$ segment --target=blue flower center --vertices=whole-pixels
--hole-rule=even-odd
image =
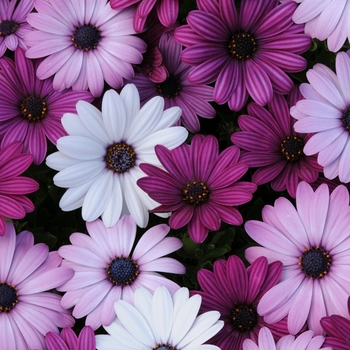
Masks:
[[[307,277],[313,278],[317,278],[319,279],[323,277],[329,272],[332,262],[330,254],[326,250],[319,246],[314,246],[316,247],[306,248],[303,253],[299,258],[299,262],[298,264]]]
[[[19,26],[20,25],[11,20],[3,20],[0,24],[0,35],[1,37],[5,37],[16,32]]]
[[[91,50],[96,49],[101,37],[100,30],[99,32],[98,28],[90,24],[86,25],[85,25],[78,27],[76,27],[75,31],[71,39],[74,44],[75,47],[82,50],[87,51]]]
[[[344,128],[350,132],[350,107],[348,107],[343,113],[342,117],[342,121]]]
[[[177,96],[181,90],[181,86],[178,77],[171,75],[163,82],[158,84],[157,87],[160,94],[164,97],[170,98],[173,97]]]
[[[251,58],[255,53],[257,48],[257,44],[255,39],[250,33],[242,32],[238,32],[240,33],[233,34],[230,39],[229,42],[228,46],[230,53],[231,51],[232,56],[241,60],[245,60]]]
[[[304,155],[303,150],[304,144],[302,139],[296,136],[289,136],[287,137],[282,142],[280,146],[281,146],[282,157],[288,161],[292,161],[292,162],[300,160]]]
[[[178,350],[170,344],[161,343],[163,344],[158,344],[157,346],[152,348],[152,350]]]
[[[0,282],[0,312],[4,313],[8,313],[10,311],[15,307],[18,302],[18,295],[15,287],[11,286],[11,284],[4,282]]]
[[[231,312],[232,325],[235,330],[244,332],[249,331],[256,327],[258,319],[258,315],[256,311],[255,307],[248,305],[243,304],[241,305],[236,305],[234,309]]]
[[[202,182],[194,181],[193,182],[187,183],[183,190],[182,189],[183,199],[188,203],[194,205],[199,205],[206,202],[208,200],[209,196],[209,190],[206,184]]]
[[[106,270],[109,280],[115,285],[119,285],[123,286],[127,285],[131,285],[138,276],[139,272],[138,264],[133,260],[127,257],[117,257],[107,266]]]
[[[108,147],[106,156],[105,161],[106,159],[107,168],[114,171],[118,173],[122,173],[127,171],[135,165],[136,155],[132,148],[128,145],[123,142],[117,143]]]

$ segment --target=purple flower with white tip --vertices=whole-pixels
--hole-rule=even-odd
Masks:
[[[245,104],[249,95],[260,105],[265,105],[271,100],[273,93],[287,94],[293,87],[293,82],[286,72],[299,72],[306,68],[307,61],[299,55],[305,51],[311,46],[311,37],[303,33],[303,26],[294,24],[292,20],[292,16],[297,6],[293,1],[279,5],[277,0],[241,0],[239,11],[235,2],[231,0],[214,0],[210,1],[197,1],[199,10],[191,11],[187,17],[188,24],[175,29],[175,39],[186,47],[182,54],[182,61],[195,67],[188,76],[191,83],[208,84],[215,81],[214,94],[214,101],[220,104],[228,103],[229,108],[238,112]]]
[[[325,338],[321,335],[313,336],[313,332],[309,330],[302,333],[296,337],[293,335],[287,335],[281,338],[276,344],[272,335],[271,331],[266,326],[260,330],[258,339],[257,343],[249,339],[245,340],[243,344],[243,350],[333,350],[329,347],[323,347],[324,342]]]
[[[28,231],[23,231],[16,236],[16,232],[12,223],[6,222],[6,234],[0,237],[0,349],[18,349],[25,350],[33,349],[46,350],[44,335],[49,332],[59,333],[58,328],[70,327],[74,326],[74,320],[69,311],[62,308],[60,302],[62,297],[56,293],[46,292],[52,289],[56,288],[71,279],[74,273],[71,268],[60,266],[61,258],[56,251],[50,253],[48,246],[42,243],[34,244],[34,235]]]
[[[166,237],[170,230],[169,226],[162,224],[153,227],[145,232],[134,247],[137,227],[134,221],[130,215],[125,215],[112,228],[107,228],[101,220],[86,223],[89,236],[82,233],[73,233],[70,237],[71,245],[60,246],[58,252],[64,259],[61,265],[71,267],[75,272],[74,277],[58,289],[65,292],[61,304],[67,309],[74,307],[72,314],[76,318],[87,316],[86,323],[94,329],[111,324],[115,317],[113,305],[116,300],[122,299],[132,304],[135,290],[142,286],[153,292],[160,285],[165,286],[173,293],[180,288],[177,284],[157,272],[164,272],[174,274],[183,274],[185,270],[184,266],[173,258],[164,257],[164,255],[174,252],[182,246],[182,242],[176,237]]]
[[[2,57],[7,49],[14,51],[19,47],[25,49],[29,48],[24,44],[24,38],[25,34],[33,30],[26,20],[27,15],[32,11],[34,4],[34,0],[23,0],[19,1],[15,0],[1,0],[0,3],[0,57]]]
[[[263,208],[262,215],[263,221],[250,220],[246,222],[245,228],[249,236],[261,246],[250,247],[246,250],[245,255],[248,261],[252,262],[260,256],[265,256],[269,262],[281,261],[284,266],[280,282],[264,294],[259,303],[257,310],[268,324],[274,323],[288,315],[288,329],[291,334],[297,334],[307,321],[307,327],[317,335],[324,334],[320,321],[322,317],[337,314],[344,316],[348,315],[347,302],[350,292],[350,285],[348,277],[350,265],[350,218],[349,191],[343,184],[335,188],[330,195],[327,184],[322,184],[314,192],[310,185],[305,182],[300,182],[297,188],[296,197],[296,209],[290,201],[283,197],[278,198],[273,206],[267,205]]]
[[[123,79],[130,79],[134,76],[133,64],[139,64],[142,60],[142,54],[146,49],[146,45],[143,40],[134,36],[133,19],[136,10],[132,7],[119,11],[111,8],[109,1],[105,0],[35,0],[35,6],[36,12],[28,15],[27,20],[35,30],[25,35],[25,42],[29,47],[25,54],[29,58],[44,58],[36,73],[39,79],[45,79],[54,75],[53,86],[55,90],[60,91],[70,87],[74,90],[85,90],[89,89],[94,97],[99,97],[103,91],[105,82],[115,89],[123,86]]]
[[[306,74],[309,83],[303,83],[300,87],[301,92],[305,99],[299,101],[291,109],[291,114],[297,121],[294,125],[294,131],[302,133],[312,133],[314,134],[306,143],[303,150],[306,155],[318,154],[317,159],[318,163],[324,168],[324,174],[326,178],[333,179],[338,176],[340,181],[346,183],[350,182],[350,91],[350,58],[348,54],[344,52],[339,52],[336,57],[335,65],[336,67],[336,74],[329,68],[322,64],[317,64],[311,69]]]

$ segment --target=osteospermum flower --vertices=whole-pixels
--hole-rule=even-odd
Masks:
[[[347,300],[350,293],[350,284],[348,280],[348,273],[350,265],[350,217],[349,194],[348,190],[344,185],[337,186],[329,196],[328,185],[323,184],[314,192],[309,184],[302,182],[298,185],[296,196],[296,208],[285,198],[281,197],[276,200],[274,206],[266,205],[263,209],[262,214],[263,222],[251,220],[244,225],[248,235],[263,247],[251,247],[247,249],[245,255],[250,263],[260,256],[265,256],[270,263],[277,260],[283,262],[284,268],[280,283],[270,289],[260,300],[257,310],[268,324],[275,323],[288,314],[288,328],[291,334],[297,334],[306,322],[308,327],[316,335],[324,333],[319,320],[323,317],[334,314],[347,315]]]
[[[14,0],[2,0],[0,3],[0,57],[2,57],[6,51],[8,49],[14,52],[18,46],[24,49],[28,49],[24,42],[23,38],[25,34],[32,30],[32,29],[26,20],[27,15],[31,12],[33,8],[34,0],[24,0],[20,1]]]
[[[78,337],[75,333],[71,328],[65,328],[62,330],[60,335],[52,332],[48,332],[45,338],[45,342],[48,350],[96,350],[96,342],[95,335],[93,330],[90,326],[86,326],[82,328]]]
[[[224,327],[212,338],[211,342],[216,345],[222,350],[242,350],[242,345],[245,339],[250,339],[257,340],[259,331],[261,327],[268,326],[257,312],[257,305],[262,296],[272,287],[277,283],[281,275],[283,266],[280,262],[267,263],[267,259],[264,257],[257,258],[247,270],[241,259],[236,256],[230,256],[227,261],[223,260],[217,260],[214,264],[213,272],[205,269],[199,270],[197,276],[202,291],[192,290],[191,294],[198,294],[202,296],[201,312],[206,312],[210,310],[218,310],[221,315],[220,319],[224,321]],[[275,339],[279,339],[283,335],[288,334],[286,319],[270,326]]]
[[[321,324],[323,328],[326,333],[325,344],[330,347],[334,350],[350,350],[350,341],[349,337],[350,331],[350,317],[349,319],[350,311],[350,297],[347,304],[348,310],[348,314],[346,318],[335,314],[321,318]]]
[[[118,10],[132,5],[137,4],[137,8],[134,17],[133,24],[136,32],[141,32],[145,25],[147,18],[153,9],[157,12],[157,16],[159,20],[165,27],[169,27],[176,22],[179,10],[179,0],[117,0],[111,0],[111,7]]]
[[[259,331],[258,344],[249,339],[245,340],[243,344],[243,350],[305,350],[333,350],[329,347],[322,347],[325,338],[320,335],[313,337],[313,332],[309,330],[304,332],[297,337],[291,335],[287,335],[281,338],[276,345],[270,330],[266,326]]]
[[[298,183],[303,180],[309,183],[315,182],[323,168],[318,164],[316,155],[306,156],[303,151],[304,145],[312,135],[296,133],[293,128],[295,121],[290,115],[289,109],[289,105],[283,96],[275,94],[268,106],[268,110],[260,106],[253,102],[248,105],[248,115],[243,115],[238,118],[238,123],[241,130],[232,134],[231,141],[243,149],[241,160],[246,163],[251,167],[258,167],[252,177],[252,181],[258,185],[271,182],[271,186],[274,191],[280,191],[287,190],[290,195],[295,198],[296,190]]]
[[[178,229],[186,225],[190,236],[195,242],[203,242],[208,234],[209,230],[217,231],[220,227],[221,221],[234,225],[240,225],[243,221],[241,214],[234,206],[246,203],[252,199],[252,194],[256,189],[256,185],[250,182],[238,181],[248,170],[248,166],[244,163],[238,161],[240,152],[237,146],[229,147],[219,155],[218,150],[218,140],[213,136],[204,136],[197,134],[193,138],[190,146],[184,144],[171,151],[163,146],[156,146],[156,153],[166,171],[149,164],[140,164],[141,169],[149,176],[138,180],[137,184],[152,198],[161,204],[153,209],[152,212],[159,213],[172,212],[169,221],[170,228]]]
[[[56,0],[52,1],[36,0],[35,5],[37,13],[32,13],[27,16],[27,21],[36,29],[25,36],[25,42],[29,47],[26,53],[27,58],[37,58],[46,57],[39,66],[36,74],[40,80],[54,75],[53,86],[55,90],[60,91],[70,87],[74,90],[85,90],[89,88],[93,96],[97,97],[102,94],[105,80],[112,88],[120,88],[123,84],[123,77],[130,80],[134,74],[132,65],[142,62],[142,53],[146,48],[146,44],[139,38],[131,34],[135,34],[133,27],[134,8],[128,8],[122,11],[113,10],[108,0]]]
[[[34,211],[34,206],[31,200],[24,195],[26,194],[34,192],[39,188],[39,184],[34,180],[28,177],[20,176],[29,167],[34,157],[30,154],[22,153],[23,145],[19,142],[14,142],[5,146],[0,149],[0,236],[5,235],[6,227],[4,217],[12,219],[23,219],[27,213]]]
[[[211,1],[197,1],[199,10],[191,11],[187,17],[187,24],[175,30],[175,39],[186,47],[182,54],[182,61],[196,67],[189,75],[190,82],[199,84],[215,82],[214,93],[214,101],[220,104],[228,102],[230,108],[237,111],[243,108],[249,94],[259,105],[265,105],[271,100],[273,92],[286,94],[294,87],[291,78],[284,72],[295,72],[302,71],[306,66],[306,60],[299,55],[307,50],[311,44],[311,38],[303,32],[303,26],[293,24],[292,15],[298,5],[293,2],[278,5],[278,0],[267,1],[263,0],[242,0],[238,12],[235,1],[230,0],[215,0]]]
[[[113,226],[123,214],[128,213],[132,215],[138,226],[145,227],[148,222],[148,208],[154,207],[157,203],[150,199],[136,184],[137,179],[145,175],[139,167],[140,163],[160,164],[155,154],[154,148],[156,144],[161,144],[172,149],[185,141],[188,133],[183,127],[171,127],[180,118],[181,110],[178,106],[164,110],[164,100],[160,96],[152,99],[140,109],[140,98],[136,88],[133,84],[129,84],[124,87],[119,95],[113,90],[107,91],[103,97],[102,106],[102,113],[92,105],[83,101],[79,101],[76,106],[78,115],[68,113],[63,116],[62,120],[63,126],[69,135],[58,140],[57,145],[59,151],[47,157],[46,163],[52,168],[61,171],[54,176],[54,182],[58,187],[68,188],[59,203],[62,210],[67,211],[82,207],[83,220],[92,221],[102,215],[102,219],[106,226]]]
[[[189,298],[189,292],[187,288],[180,288],[172,297],[166,286],[160,286],[155,291],[153,295],[143,287],[136,290],[134,300],[134,306],[122,300],[117,301],[114,306],[117,317],[115,321],[109,326],[104,328],[110,335],[96,335],[96,346],[98,350],[105,350],[109,349],[122,350],[154,349],[161,350],[178,350],[195,349],[220,350],[217,346],[209,345],[211,343],[210,338],[218,332],[223,327],[223,321],[218,320],[220,315],[218,311],[209,311],[197,317],[201,302],[201,298],[198,294]]]
[[[130,81],[137,86],[140,93],[141,103],[145,103],[151,98],[158,95],[163,97],[165,101],[165,107],[179,106],[182,110],[181,122],[189,131],[195,133],[200,130],[200,124],[198,120],[198,115],[210,119],[215,117],[215,111],[208,101],[213,101],[213,88],[202,84],[191,84],[188,79],[189,74],[193,68],[181,61],[181,57],[182,45],[174,41],[173,36],[169,33],[164,33],[160,39],[158,47],[163,59],[163,63],[168,72],[168,76],[163,82],[157,83],[150,80],[147,75],[141,74],[135,74],[134,80]]]
[[[71,267],[75,272],[74,277],[58,289],[66,292],[62,299],[61,305],[67,309],[75,306],[72,313],[75,318],[80,318],[87,315],[86,324],[96,329],[102,325],[109,325],[115,317],[113,303],[120,298],[132,303],[135,290],[142,286],[153,292],[160,285],[167,286],[173,294],[180,286],[156,272],[165,272],[175,274],[181,274],[185,272],[184,266],[174,259],[163,256],[173,252],[182,247],[182,242],[176,237],[166,237],[170,229],[166,224],[156,225],[144,233],[133,250],[136,234],[136,225],[130,215],[125,215],[112,228],[106,228],[100,219],[86,224],[90,236],[80,233],[73,233],[70,237],[71,245],[60,246],[58,252],[64,259],[61,265]]]
[[[90,102],[94,99],[88,91],[74,91],[66,90],[62,92],[55,92],[52,87],[52,77],[42,81],[35,77],[35,73],[40,62],[39,60],[33,61],[26,58],[22,49],[15,50],[15,62],[6,57],[0,58],[0,102],[1,106],[0,113],[0,135],[3,136],[1,143],[2,146],[14,141],[22,141],[24,145],[24,151],[32,154],[34,164],[39,164],[43,162],[47,152],[47,138],[55,145],[58,138],[67,134],[61,124],[61,118],[64,112],[76,112],[75,105],[80,99]]]
[[[349,135],[350,125],[350,90],[349,86],[350,76],[350,57],[344,52],[339,52],[336,57],[336,74],[329,68],[322,64],[317,64],[310,70],[306,73],[309,83],[305,83],[301,84],[300,89],[305,99],[298,102],[295,106],[291,108],[291,115],[298,120],[294,125],[295,131],[303,133],[315,133],[304,146],[304,154],[309,155],[318,153],[317,159],[319,164],[324,167],[324,174],[326,178],[333,179],[338,175],[340,181],[345,183],[350,182],[350,165],[348,161],[350,154],[350,139]]]
[[[298,7],[293,15],[293,22],[301,24],[305,24],[305,32],[315,38],[322,40],[327,40],[327,44],[330,51],[337,52],[344,44],[347,38],[350,38],[350,28],[349,24],[350,12],[350,1],[346,0],[334,0],[330,1],[324,0],[294,0],[298,3],[302,3]]]
[[[0,237],[0,349],[35,349],[42,350],[46,349],[44,335],[48,332],[58,333],[58,328],[69,327],[73,326],[74,320],[69,311],[62,308],[60,304],[61,296],[56,293],[45,292],[59,286],[68,281],[74,274],[72,269],[65,267],[59,267],[62,259],[56,252],[49,252],[48,246],[42,243],[34,244],[34,238],[32,233],[28,231],[22,231],[17,237],[13,225],[7,221],[5,235]]]

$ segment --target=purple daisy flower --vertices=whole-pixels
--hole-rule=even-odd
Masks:
[[[14,0],[1,0],[0,3],[0,57],[2,57],[6,51],[6,48],[14,52],[18,46],[24,49],[28,49],[24,42],[24,38],[25,34],[32,30],[33,30],[27,22],[26,19],[27,15],[31,12],[33,8],[34,0],[24,0],[20,1]]]
[[[39,184],[33,179],[19,175],[23,173],[29,167],[33,160],[33,155],[22,153],[23,145],[21,142],[14,142],[5,146],[0,149],[0,236],[4,235],[6,231],[6,224],[4,218],[5,217],[12,219],[23,219],[27,213],[34,211],[34,206],[31,200],[24,195],[26,194],[34,192],[39,188]]]
[[[229,147],[219,155],[219,147],[217,139],[212,136],[205,137],[198,134],[193,137],[191,146],[184,144],[171,151],[159,144],[155,148],[157,156],[166,171],[156,166],[148,164],[140,164],[140,168],[149,176],[139,179],[137,183],[149,196],[161,205],[150,211],[157,213],[172,212],[169,221],[170,228],[178,229],[186,225],[190,236],[197,243],[203,242],[208,234],[209,230],[217,231],[220,227],[221,220],[232,225],[241,225],[243,221],[241,214],[234,206],[240,205],[249,202],[252,198],[252,194],[256,189],[256,185],[249,182],[237,181],[248,171],[248,166],[244,163],[238,161],[240,153],[238,146]]]
[[[320,172],[322,172],[322,167],[317,164],[317,155],[306,156],[303,151],[304,144],[310,139],[311,134],[301,134],[294,131],[293,126],[296,120],[290,116],[289,110],[290,106],[282,95],[275,94],[268,106],[268,110],[253,102],[248,105],[248,115],[241,115],[238,119],[239,126],[242,131],[234,133],[231,137],[231,141],[243,149],[241,160],[246,163],[251,167],[260,167],[254,173],[251,180],[258,185],[271,182],[271,186],[274,191],[283,191],[286,189],[291,196],[295,198],[297,185],[301,181],[305,181],[309,183],[316,181]],[[292,102],[291,106],[297,102],[299,93],[298,92]],[[297,85],[294,90],[299,91]]]
[[[218,310],[221,315],[220,319],[224,321],[224,326],[220,332],[212,338],[212,343],[218,346],[222,350],[242,350],[242,345],[245,339],[250,339],[257,341],[260,328],[265,326],[270,328],[276,340],[288,333],[286,318],[273,325],[267,325],[257,311],[257,305],[263,295],[272,287],[277,284],[282,273],[283,265],[278,261],[268,264],[266,257],[257,258],[248,269],[244,265],[241,259],[236,256],[230,256],[227,261],[223,260],[218,260],[214,262],[213,272],[205,269],[199,270],[197,277],[202,291],[191,290],[191,295],[199,294],[202,298],[201,313],[212,310]]]
[[[57,252],[49,252],[48,246],[42,243],[34,244],[34,238],[32,233],[28,231],[22,231],[17,237],[13,224],[6,222],[6,235],[0,237],[0,349],[33,349],[42,350],[46,349],[44,335],[48,332],[58,333],[58,328],[73,327],[74,320],[69,311],[62,308],[60,304],[61,296],[55,293],[45,292],[59,286],[71,279],[74,273],[72,269],[65,267],[59,267],[62,259]]]
[[[82,328],[78,337],[71,328],[65,328],[62,330],[60,335],[52,332],[47,332],[45,339],[47,350],[96,350],[96,342],[95,335],[93,330],[90,326],[86,326]]]
[[[349,317],[350,313],[350,297],[347,304],[348,309],[348,313],[347,318],[337,315],[326,316],[321,319],[321,324],[323,328],[326,333],[325,345],[329,346],[334,350],[350,350],[350,340],[349,336],[350,332],[350,321]]]
[[[183,274],[185,270],[184,266],[175,259],[164,257],[164,255],[174,252],[182,246],[182,242],[176,237],[166,237],[170,229],[168,225],[162,224],[153,227],[144,233],[132,251],[133,246],[135,242],[137,226],[130,215],[124,215],[113,227],[107,228],[100,219],[85,223],[90,236],[82,233],[73,233],[70,237],[71,245],[60,246],[58,252],[64,259],[61,265],[71,267],[75,272],[74,277],[58,289],[66,292],[62,299],[61,305],[67,309],[74,307],[72,314],[76,319],[87,315],[86,324],[96,329],[102,325],[109,326],[116,316],[113,307],[115,301],[121,299],[133,304],[133,296],[136,289],[142,286],[153,292],[159,285],[164,285],[173,293],[180,287],[175,283],[154,271],[176,274]]]
[[[157,16],[162,24],[166,27],[170,27],[172,25],[176,22],[179,10],[179,0],[111,0],[111,8],[119,10],[138,3],[133,22],[134,27],[136,32],[140,32],[144,29],[147,18],[150,14],[153,9],[157,11]]]
[[[265,327],[260,330],[257,344],[248,338],[243,344],[243,350],[298,350],[333,350],[329,347],[323,347],[325,338],[321,335],[313,336],[313,332],[309,330],[304,332],[297,337],[291,335],[287,335],[283,337],[275,344],[271,330]]]
[[[148,76],[143,74],[135,74],[134,78],[131,82],[135,84],[139,91],[142,105],[153,97],[158,95],[164,97],[165,108],[179,106],[182,110],[181,122],[189,131],[195,133],[200,130],[200,124],[198,120],[198,115],[209,119],[214,118],[216,111],[208,102],[213,100],[213,88],[202,84],[193,84],[188,81],[188,76],[193,68],[181,61],[182,45],[176,42],[170,33],[164,33],[160,39],[158,47],[163,59],[163,64],[168,73],[168,77],[161,83],[156,83],[150,80]]]
[[[76,112],[75,104],[81,99],[90,102],[94,99],[88,91],[72,91],[54,92],[52,85],[52,78],[41,80],[36,78],[35,73],[41,61],[33,61],[26,58],[22,49],[15,50],[15,62],[6,57],[0,58],[0,102],[1,106],[0,113],[0,133],[3,137],[1,141],[2,147],[14,141],[21,141],[24,145],[24,152],[28,152],[32,154],[34,164],[39,164],[43,162],[47,152],[47,143],[46,138],[56,145],[57,139],[67,134],[61,124],[61,118],[64,112]]]
[[[175,30],[175,40],[188,47],[183,51],[182,60],[186,63],[197,67],[189,75],[189,80],[194,83],[202,84],[215,82],[214,101],[220,104],[228,102],[229,108],[236,111],[241,110],[248,98],[248,93],[259,105],[265,105],[271,100],[273,93],[287,94],[293,87],[292,79],[284,72],[299,72],[306,68],[307,61],[299,55],[307,50],[311,44],[311,37],[303,33],[303,25],[293,24],[292,17],[297,5],[293,2],[278,5],[278,0],[241,0],[239,12],[233,0],[217,0],[209,1],[197,0],[198,10],[191,11],[187,17],[187,24]]]
[[[306,73],[309,83],[303,83],[300,87],[301,92],[305,99],[298,102],[295,106],[291,108],[291,115],[298,120],[294,125],[294,129],[298,132],[314,134],[304,146],[304,153],[308,155],[318,154],[318,162],[324,169],[324,174],[326,178],[333,179],[338,176],[340,181],[346,183],[350,182],[350,165],[349,161],[350,153],[350,87],[349,83],[350,79],[350,58],[348,54],[344,52],[339,52],[336,57],[336,74],[329,68],[322,64],[317,64]]]
[[[123,86],[123,78],[131,80],[134,74],[132,64],[139,64],[142,60],[142,53],[146,48],[144,41],[136,36],[133,27],[134,8],[128,8],[121,11],[113,10],[108,0],[35,0],[35,7],[38,13],[32,13],[27,16],[27,21],[36,29],[25,36],[25,42],[29,47],[25,54],[29,58],[37,58],[46,57],[39,66],[36,74],[39,79],[46,79],[54,74],[53,86],[55,90],[60,91],[70,87],[74,90],[85,90],[89,89],[94,97],[98,97],[102,94],[105,80],[112,88],[119,88]]]
[[[261,299],[258,305],[258,311],[268,324],[274,323],[288,315],[288,328],[291,334],[298,333],[307,321],[307,327],[317,335],[324,333],[320,323],[322,317],[337,314],[344,316],[348,315],[347,302],[350,292],[349,272],[350,264],[350,219],[349,190],[341,184],[330,195],[327,184],[323,184],[314,192],[309,184],[300,181],[296,194],[296,208],[285,198],[281,197],[276,200],[274,206],[266,205],[263,209],[262,214],[263,222],[251,220],[244,225],[248,235],[263,247],[249,247],[245,253],[247,259],[250,263],[260,256],[265,256],[270,263],[277,260],[282,262],[284,266],[281,281],[269,290]]]

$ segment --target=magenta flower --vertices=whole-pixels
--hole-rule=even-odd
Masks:
[[[136,32],[141,32],[145,25],[147,18],[150,14],[154,8],[160,21],[165,27],[169,27],[174,24],[177,19],[178,14],[179,10],[179,0],[110,0],[112,9],[120,10],[132,5],[138,3],[133,22],[134,28]]]
[[[52,87],[52,79],[50,78],[42,81],[36,78],[35,73],[41,61],[33,61],[26,58],[22,49],[15,50],[15,62],[6,57],[0,58],[0,67],[1,71],[0,80],[0,133],[3,137],[1,141],[2,147],[14,141],[21,141],[24,145],[24,152],[32,153],[34,164],[39,164],[43,162],[47,152],[47,143],[46,138],[56,145],[57,139],[67,134],[61,124],[61,118],[64,112],[76,112],[75,105],[80,99],[90,102],[94,99],[88,91],[71,91],[55,92]]]
[[[248,171],[248,166],[244,163],[238,161],[240,153],[238,147],[234,146],[229,147],[219,155],[218,150],[218,140],[212,136],[205,137],[198,134],[193,137],[191,146],[184,144],[171,151],[159,144],[155,148],[157,156],[166,171],[156,166],[148,164],[140,164],[140,168],[149,176],[139,179],[137,183],[149,196],[161,205],[153,209],[152,212],[159,213],[172,212],[169,221],[170,228],[178,229],[186,225],[190,236],[194,241],[199,243],[204,241],[210,230],[216,231],[220,228],[221,220],[232,225],[240,225],[243,221],[242,217],[238,210],[232,207],[249,202],[252,198],[252,193],[257,189],[254,183],[237,181]]]
[[[350,332],[350,317],[349,319],[350,311],[350,297],[347,303],[348,310],[348,314],[346,318],[335,314],[321,318],[321,323],[322,327],[327,335],[325,341],[325,345],[329,346],[334,350],[350,350],[350,340],[349,336]]]
[[[86,326],[82,328],[78,337],[71,328],[65,328],[62,330],[60,335],[52,332],[48,332],[45,339],[47,350],[96,350],[96,342],[95,335],[93,330],[90,326]]]
[[[329,50],[335,52],[339,51],[346,41],[350,36],[349,13],[350,15],[350,1],[348,0],[323,1],[315,0],[294,0],[298,3],[302,3],[298,7],[293,15],[293,21],[296,23],[305,24],[305,33],[306,33],[322,41],[327,39],[327,45]]]
[[[0,3],[0,57],[2,57],[6,51],[6,48],[14,52],[18,46],[24,49],[28,49],[23,40],[25,34],[32,30],[33,30],[27,22],[26,19],[27,15],[31,12],[33,8],[34,0],[24,0],[20,1],[14,0],[1,0]]]
[[[260,327],[268,326],[277,340],[285,334],[289,334],[286,319],[270,326],[267,325],[257,311],[257,305],[262,296],[272,287],[277,284],[282,273],[283,265],[278,261],[268,264],[267,259],[263,257],[257,258],[247,270],[241,259],[236,256],[230,256],[227,261],[223,260],[215,260],[213,272],[205,269],[199,270],[197,277],[202,291],[191,290],[191,295],[198,294],[202,296],[201,313],[212,310],[218,310],[221,315],[220,319],[224,321],[224,326],[218,334],[210,341],[222,350],[242,350],[242,345],[245,339],[252,339],[257,342]]]
[[[72,269],[65,267],[59,267],[62,260],[56,252],[49,252],[48,248],[44,243],[34,244],[33,234],[28,231],[22,231],[17,237],[13,225],[7,221],[5,235],[0,237],[0,349],[33,349],[42,350],[46,349],[44,335],[48,332],[58,333],[58,328],[70,327],[74,325],[74,320],[69,311],[62,308],[60,304],[61,296],[56,293],[46,292],[59,286],[71,279],[74,273]]]
[[[298,5],[293,2],[278,5],[278,0],[241,0],[239,12],[233,0],[214,0],[212,1],[197,1],[199,10],[191,11],[187,17],[187,24],[175,30],[175,40],[188,47],[183,51],[182,60],[186,63],[196,67],[189,75],[189,80],[193,83],[202,84],[215,82],[214,95],[214,101],[220,104],[228,102],[229,107],[236,111],[241,110],[248,98],[248,94],[260,105],[265,105],[271,100],[273,93],[287,94],[293,87],[292,79],[284,72],[295,72],[302,71],[306,66],[306,60],[299,55],[307,50],[311,44],[311,38],[303,32],[303,26],[293,24],[292,15]]]
[[[134,74],[133,65],[142,62],[142,53],[146,48],[144,41],[131,34],[135,34],[132,23],[135,11],[132,7],[121,11],[112,10],[108,0],[58,0],[52,1],[36,0],[35,5],[37,13],[32,13],[27,16],[27,21],[36,29],[26,35],[25,42],[29,47],[25,55],[29,58],[45,58],[39,66],[36,73],[39,79],[45,79],[54,75],[53,86],[56,91],[62,91],[67,88],[71,87],[75,90],[85,90],[89,89],[94,97],[99,97],[103,92],[105,81],[113,88],[119,88],[124,85],[123,78],[131,80]]]
[[[12,219],[23,219],[27,213],[34,211],[34,206],[31,200],[24,195],[26,194],[34,192],[39,188],[39,184],[33,179],[19,175],[23,173],[29,167],[32,162],[33,158],[31,154],[22,153],[23,145],[19,142],[14,142],[5,146],[0,149],[0,236],[4,236],[6,229],[6,224],[4,218],[5,217]]]
[[[184,266],[175,259],[164,257],[164,255],[174,252],[182,246],[182,242],[176,237],[166,237],[170,229],[167,225],[161,224],[153,227],[143,234],[132,251],[136,236],[136,224],[130,215],[124,215],[113,227],[107,228],[100,219],[86,223],[90,236],[82,233],[73,233],[70,237],[71,245],[61,246],[58,252],[64,259],[61,265],[71,267],[75,272],[74,277],[58,289],[66,292],[62,299],[61,305],[67,309],[74,307],[72,315],[76,318],[87,316],[86,324],[97,330],[101,325],[109,326],[116,316],[113,307],[115,301],[121,299],[133,304],[133,296],[136,289],[142,286],[153,292],[159,285],[164,285],[173,293],[181,287],[156,272],[164,272],[174,274],[183,274],[185,270]]]
[[[322,317],[337,314],[344,316],[348,314],[347,301],[350,294],[350,284],[348,280],[350,264],[350,219],[349,190],[341,184],[330,194],[326,184],[320,185],[315,192],[307,182],[300,182],[297,188],[296,197],[296,208],[285,198],[281,197],[276,200],[274,206],[266,205],[263,209],[262,214],[263,222],[251,220],[244,225],[249,236],[263,247],[249,247],[245,254],[248,261],[252,262],[260,256],[266,256],[269,262],[282,261],[284,268],[280,283],[270,289],[261,299],[257,309],[268,324],[275,323],[288,314],[288,328],[291,334],[297,334],[307,321],[307,327],[317,335],[324,333],[320,323]]]
[[[131,82],[135,84],[139,91],[142,105],[153,97],[158,95],[164,97],[165,108],[179,106],[182,110],[181,122],[189,131],[195,133],[200,130],[200,124],[198,120],[198,115],[209,119],[214,118],[216,111],[208,102],[213,100],[213,88],[202,84],[193,84],[188,81],[188,76],[193,68],[181,61],[182,46],[174,40],[170,33],[164,33],[160,39],[158,47],[163,59],[163,63],[169,75],[162,83],[156,83],[150,80],[147,75],[141,74],[135,74],[134,78]]]
[[[322,167],[318,165],[316,155],[310,156],[306,156],[303,151],[304,144],[310,139],[311,135],[296,133],[292,127],[296,120],[290,116],[289,108],[290,107],[283,95],[275,94],[268,106],[268,110],[253,102],[248,105],[248,115],[243,115],[238,118],[238,123],[241,131],[234,133],[231,137],[231,141],[243,149],[241,160],[247,163],[250,167],[259,168],[253,173],[252,181],[258,185],[271,182],[271,186],[274,191],[282,191],[287,190],[290,195],[295,198],[297,185],[301,181],[314,182],[318,178],[319,172],[322,172]],[[294,100],[291,104],[292,106],[298,101]]]
[[[325,343],[324,342],[325,338],[321,335],[313,336],[313,332],[311,330],[303,332],[303,333],[296,337],[292,335],[288,335],[284,336],[275,344],[271,331],[267,327],[263,327],[259,333],[258,342],[254,342],[248,338],[243,344],[243,350],[309,350],[335,350],[329,347],[324,347]]]
[[[338,176],[340,181],[346,183],[350,182],[350,165],[349,161],[350,153],[350,139],[349,135],[350,125],[350,90],[349,86],[350,72],[350,58],[348,54],[344,52],[339,52],[336,57],[336,74],[329,68],[322,64],[317,64],[306,73],[309,83],[305,83],[301,84],[300,89],[305,99],[298,102],[295,106],[291,108],[291,115],[298,120],[294,126],[295,131],[303,133],[315,133],[304,146],[304,153],[308,155],[318,154],[318,162],[324,169],[324,174],[326,178],[333,179]]]

